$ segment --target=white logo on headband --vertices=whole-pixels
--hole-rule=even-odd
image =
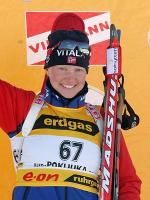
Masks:
[[[83,55],[80,51],[76,50],[57,50],[57,55],[60,56],[69,56],[82,57]]]

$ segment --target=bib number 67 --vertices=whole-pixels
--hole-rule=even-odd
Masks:
[[[71,156],[72,160],[73,161],[77,161],[80,155],[83,148],[83,143],[79,142],[72,141],[68,140],[64,140],[64,142],[63,140],[60,146],[60,150],[59,155],[62,160],[68,160]]]

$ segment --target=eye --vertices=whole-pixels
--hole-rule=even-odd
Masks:
[[[62,71],[66,71],[67,69],[65,68],[67,67],[61,66],[57,68]]]
[[[78,68],[74,70],[77,72],[85,72],[85,69],[83,68]]]

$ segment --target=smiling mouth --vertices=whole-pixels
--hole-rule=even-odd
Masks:
[[[75,87],[77,85],[69,85],[61,84],[61,86],[67,89],[71,89]]]

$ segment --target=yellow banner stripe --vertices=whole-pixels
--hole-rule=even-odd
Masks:
[[[73,172],[69,170],[55,169],[56,170],[50,169],[31,169],[25,170],[27,169],[20,169],[22,170],[18,170],[17,177],[17,186],[65,186],[72,187],[87,191],[95,193],[97,193],[97,181],[95,176],[91,174],[76,172],[76,170],[73,174]]]

